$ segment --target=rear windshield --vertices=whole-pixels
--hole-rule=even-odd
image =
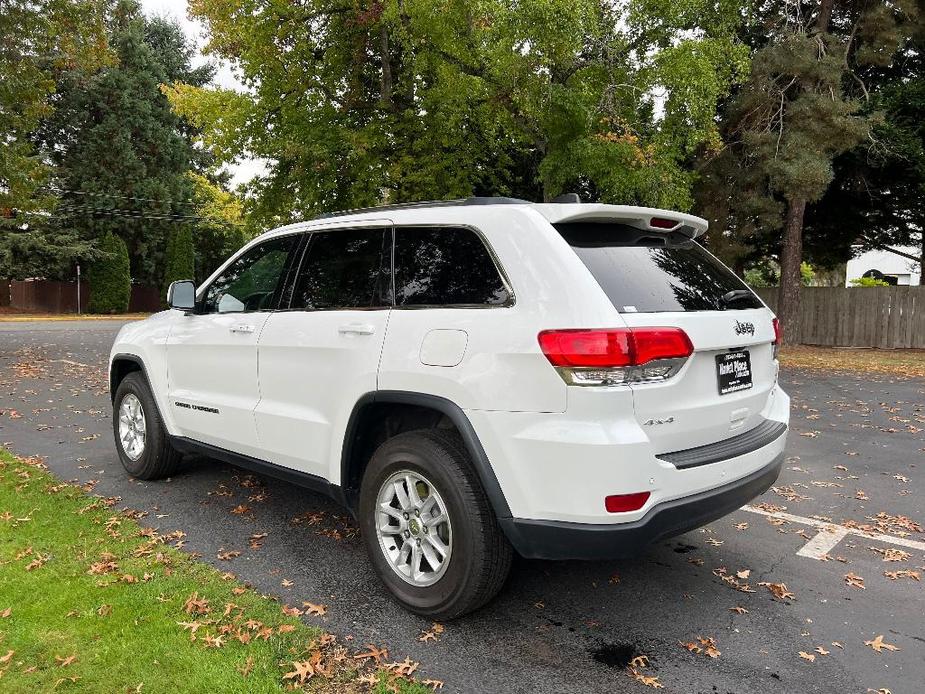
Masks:
[[[579,222],[554,225],[589,270],[620,313],[736,310],[762,307],[761,302],[736,275],[707,252],[697,243],[678,233],[655,234],[624,225],[611,223]]]

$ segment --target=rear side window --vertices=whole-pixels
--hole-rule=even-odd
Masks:
[[[734,273],[708,253],[697,243],[680,234],[653,234],[624,225],[608,223],[564,223],[554,225],[589,270],[620,313],[706,311],[760,308],[763,304]]]
[[[394,256],[395,270],[395,302],[397,306],[506,305],[511,302],[512,296],[483,240],[473,230],[462,227],[398,227],[396,231]]]
[[[384,298],[388,280],[383,261],[387,241],[391,241],[391,235],[384,229],[344,229],[313,233],[308,245],[297,276],[290,305],[291,309],[312,310],[363,308],[375,308],[388,305]]]

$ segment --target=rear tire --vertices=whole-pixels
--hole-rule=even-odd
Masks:
[[[421,430],[400,434],[384,442],[374,453],[364,473],[360,493],[359,520],[366,547],[376,572],[396,599],[410,611],[434,620],[449,620],[477,609],[493,598],[503,586],[509,572],[513,551],[497,522],[489,501],[471,464],[464,446],[457,434],[438,430]],[[411,556],[415,543],[439,561],[440,555],[433,548],[443,545],[447,555],[445,563],[435,570],[424,557],[421,573],[402,569],[402,548],[407,540],[411,549],[404,552]],[[414,495],[425,494],[417,504],[409,500],[411,511],[404,522],[400,494],[394,496],[393,506],[386,514],[381,511],[383,500],[391,497],[396,478],[398,486],[406,492],[411,488],[404,480],[413,481]],[[424,528],[432,518],[440,518],[441,511],[449,520],[436,527]],[[388,533],[379,531],[383,523],[392,524]],[[429,548],[428,532],[435,542]],[[416,510],[423,511],[416,521]]]
[[[145,480],[153,480],[169,476],[175,472],[183,456],[172,447],[145,377],[139,372],[132,372],[123,379],[117,388],[113,404],[113,429],[116,447],[123,467],[131,476]]]

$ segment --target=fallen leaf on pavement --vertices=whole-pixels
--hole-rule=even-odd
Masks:
[[[770,592],[774,595],[774,597],[780,600],[795,599],[795,594],[788,591],[786,584],[782,583],[759,582],[757,585],[767,587]]]
[[[865,589],[864,580],[863,578],[853,573],[849,572],[844,578],[846,585],[858,589]]]
[[[870,647],[880,654],[884,649],[890,651],[899,651],[901,648],[891,644],[884,642],[884,635],[879,635],[874,639],[869,641],[865,641],[864,644]]]
[[[321,616],[325,615],[327,611],[327,607],[323,605],[311,603],[306,601],[307,602],[303,602],[303,607],[307,608],[306,613],[312,615]]]
[[[812,654],[808,653],[804,651],[800,651],[799,653],[799,657],[806,660],[810,662],[814,662],[816,656]]]

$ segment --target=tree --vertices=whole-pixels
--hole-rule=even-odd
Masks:
[[[128,310],[131,294],[131,278],[127,246],[121,238],[111,233],[103,237],[99,243],[100,259],[90,265],[87,275],[91,294],[90,313],[107,314],[123,313]]]
[[[925,224],[925,73],[925,12],[920,11],[917,22],[890,65],[870,65],[860,73],[869,96],[863,109],[875,118],[871,139],[834,160],[834,181],[822,199],[807,208],[806,231],[807,246],[814,259],[829,260],[829,264],[843,262],[854,252],[873,248],[890,249],[894,246],[909,246],[922,244],[922,232]],[[917,259],[925,269],[925,245]]]
[[[546,198],[574,189],[593,199],[686,208],[690,205],[691,175],[686,162],[697,148],[720,146],[714,119],[717,101],[747,72],[747,50],[734,37],[742,12],[732,0],[642,0],[620,7],[594,0],[542,0],[433,3],[429,0],[335,1],[308,0],[303,3],[241,3],[234,0],[192,0],[189,11],[210,28],[209,49],[238,67],[248,88],[246,93],[198,88],[178,82],[167,92],[176,110],[202,129],[205,143],[225,162],[245,153],[270,159],[270,174],[252,184],[250,199],[252,218],[265,223],[290,220],[323,211],[387,202],[493,194]]]
[[[242,205],[239,199],[206,176],[193,172],[188,172],[194,188],[194,199],[200,220],[196,223],[195,254],[195,278],[198,284],[203,281],[231,255],[238,250],[253,233],[249,232],[244,220]]]
[[[180,225],[169,234],[167,244],[163,288],[163,294],[166,298],[166,290],[173,281],[194,279],[195,274],[195,248],[192,230],[189,225]]]
[[[209,158],[193,148],[191,126],[174,114],[159,85],[177,80],[200,85],[212,79],[212,66],[190,67],[191,50],[179,26],[165,19],[145,19],[134,0],[119,0],[107,19],[115,63],[100,71],[69,69],[59,76],[53,114],[44,120],[35,137],[54,167],[53,184],[61,199],[54,213],[56,226],[74,233],[85,243],[90,245],[115,232],[127,242],[134,279],[149,285],[160,286],[164,278],[167,237],[176,224],[197,221],[188,170],[210,166]]]
[[[0,149],[0,277],[21,277],[43,275],[46,263],[56,267],[68,265],[71,258],[87,250],[78,238],[66,233],[60,234],[46,224],[45,212],[55,201],[42,187],[50,174],[48,167],[29,135],[51,110],[50,99],[54,93],[56,74],[70,66],[93,71],[110,59],[103,27],[105,0],[4,0],[0,14],[0,129],[3,145]]]
[[[771,38],[754,53],[752,75],[726,107],[724,129],[728,146],[717,155],[707,157],[699,199],[717,200],[708,206],[710,216],[721,224],[710,235],[720,245],[730,241],[739,247],[776,245],[780,250],[781,282],[778,308],[785,335],[794,331],[799,307],[804,217],[807,205],[822,198],[834,177],[834,160],[869,137],[877,118],[863,109],[864,82],[858,74],[866,65],[889,65],[917,10],[910,0],[889,5],[871,0],[844,1],[835,6],[833,0],[824,0],[817,4],[773,3],[771,17],[761,17],[764,22],[774,20]],[[730,238],[723,238],[728,223],[735,229]],[[781,231],[778,243],[767,233]]]

